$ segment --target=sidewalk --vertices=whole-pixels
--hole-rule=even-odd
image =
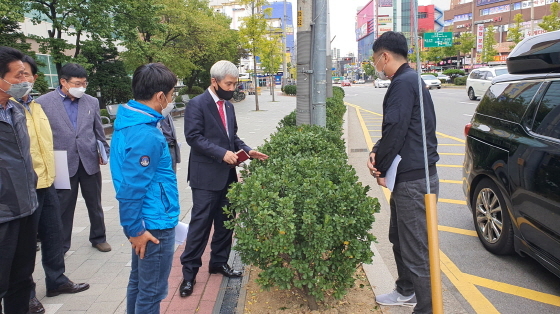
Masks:
[[[47,297],[41,260],[41,252],[37,252],[36,267],[34,279],[37,283],[37,297],[43,303],[47,314],[67,314],[90,313],[94,314],[125,313],[126,305],[126,290],[130,269],[130,260],[131,250],[130,245],[123,233],[119,222],[118,207],[108,165],[101,167],[103,181],[102,204],[104,209],[108,243],[112,246],[112,252],[102,253],[92,247],[88,240],[89,234],[89,221],[84,201],[79,194],[74,223],[72,245],[66,256],[66,274],[73,282],[87,282],[91,286],[89,290],[76,294]],[[248,96],[244,101],[234,104],[238,123],[238,136],[252,148],[258,147],[275,131],[279,121],[296,108],[296,98],[292,96],[282,96],[277,88],[274,103],[268,90],[264,89],[259,97],[260,111],[255,111],[254,96]],[[203,266],[200,270],[193,294],[187,298],[180,298],[178,290],[182,277],[179,257],[185,247],[177,246],[173,266],[169,280],[169,294],[162,304],[162,313],[195,313],[213,313],[223,276],[219,275],[210,275],[207,270],[210,250],[207,248],[203,257]],[[191,191],[186,180],[189,150],[184,138],[183,131],[184,122],[182,117],[176,117],[174,122],[181,144],[182,162],[177,165],[177,174],[181,209],[180,220],[189,223],[192,204]]]

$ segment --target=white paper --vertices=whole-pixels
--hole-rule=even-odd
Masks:
[[[390,167],[387,171],[386,176],[385,175],[386,182],[385,182],[388,189],[392,192],[395,184],[398,165],[402,159],[400,155],[397,154]]]
[[[179,221],[175,228],[175,244],[182,245],[185,241],[186,240],[189,227],[189,225]]]
[[[54,185],[56,189],[70,189],[70,180],[68,167],[67,156],[67,151],[54,151],[55,171],[55,176]]]
[[[98,148],[99,157],[102,159],[102,164],[106,165],[108,160],[105,148],[103,144],[100,140],[97,140]]]

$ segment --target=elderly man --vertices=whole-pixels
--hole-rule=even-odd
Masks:
[[[78,64],[68,63],[62,67],[60,75],[60,86],[55,90],[36,99],[41,105],[50,122],[54,140],[54,150],[67,151],[68,167],[71,188],[67,190],[59,189],[57,191],[61,206],[64,252],[70,250],[73,222],[79,186],[88,211],[90,223],[90,231],[89,240],[92,246],[103,252],[111,251],[111,247],[106,240],[106,231],[101,200],[102,179],[99,165],[102,164],[98,154],[98,140],[102,143],[107,153],[109,152],[109,147],[106,141],[99,112],[99,104],[97,99],[84,93],[88,84],[86,70]]]
[[[30,152],[30,142],[23,108],[10,98],[20,99],[31,87],[24,75],[25,68],[22,61],[24,55],[18,50],[7,47],[0,47],[0,201],[0,300],[3,300],[5,314],[26,314],[29,310],[29,300],[33,282],[31,276],[34,270],[36,250],[36,240],[37,230],[34,213],[38,205],[36,193],[37,176],[34,172]]]
[[[237,181],[235,166],[238,158],[235,152],[242,149],[252,158],[263,160],[269,157],[264,154],[253,150],[242,141],[237,135],[237,123],[233,105],[228,101],[232,98],[238,79],[238,70],[232,62],[222,60],[214,64],[210,70],[211,80],[211,86],[202,94],[190,100],[185,113],[185,134],[187,143],[191,146],[188,171],[188,178],[192,190],[193,200],[193,205],[185,249],[181,257],[181,262],[183,266],[183,281],[180,287],[180,296],[185,297],[191,295],[196,282],[195,278],[202,263],[201,257],[205,249],[213,224],[214,230],[211,245],[211,255],[209,263],[209,270],[210,274],[219,273],[228,277],[239,277],[243,273],[233,270],[227,263],[231,248],[233,231],[225,228],[224,222],[230,219],[221,209],[229,203],[226,195],[230,184]]]

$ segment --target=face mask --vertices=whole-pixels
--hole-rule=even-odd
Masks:
[[[385,72],[384,73],[384,69],[386,65],[386,63],[384,66],[382,70],[383,71],[378,71],[376,67],[377,63],[380,63],[378,62],[382,60],[380,58],[374,65],[374,67],[377,77],[382,80],[387,80],[388,78]]]
[[[77,88],[73,87],[68,90],[70,94],[76,98],[81,98],[84,94],[86,90],[86,88],[85,87],[81,87]]]
[[[28,82],[24,82],[15,84],[12,84],[3,79],[6,83],[10,84],[11,86],[7,91],[0,89],[1,90],[14,98],[18,100],[20,99],[28,93],[32,87],[32,84]]]
[[[235,91],[227,91],[221,88],[219,84],[217,84],[218,88],[217,87],[216,93],[218,97],[225,100],[229,100],[232,99],[234,92]]]
[[[28,89],[24,95],[23,94],[22,98],[26,96],[32,91],[34,84],[35,83],[29,83],[30,85]]]
[[[161,113],[164,118],[171,113],[172,110],[174,109],[175,105],[174,103],[168,103],[166,107],[164,109],[163,107],[160,103],[161,108],[162,107],[162,111]]]

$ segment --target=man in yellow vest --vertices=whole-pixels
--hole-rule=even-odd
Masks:
[[[30,140],[30,149],[33,167],[38,177],[36,192],[39,204],[37,211],[38,235],[41,241],[42,262],[46,277],[47,298],[64,293],[76,293],[89,289],[89,283],[73,283],[64,274],[65,268],[62,233],[62,224],[60,206],[56,190],[53,184],[55,175],[55,170],[52,132],[49,121],[40,104],[36,103],[29,93],[37,77],[37,66],[33,58],[25,55],[22,61],[25,67],[24,75],[31,86],[25,96],[17,100],[24,108]],[[36,297],[34,288],[32,289],[30,303],[30,313],[34,314],[46,312]]]

